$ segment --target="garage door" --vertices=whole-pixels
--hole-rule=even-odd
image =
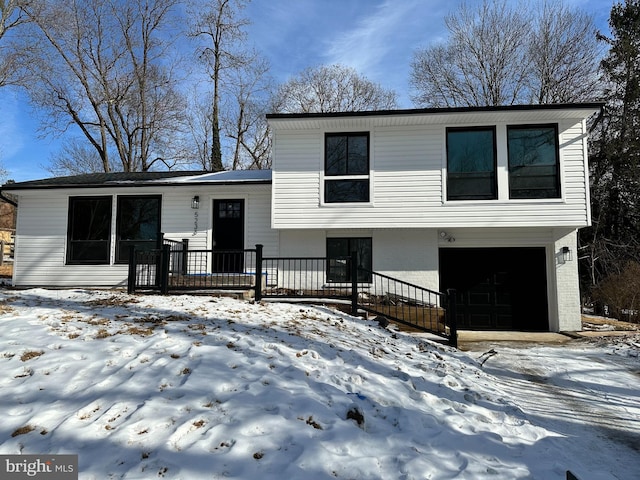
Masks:
[[[441,292],[453,287],[457,292],[458,328],[478,330],[503,330],[548,331],[548,317],[545,248],[442,248],[440,252],[440,286]]]

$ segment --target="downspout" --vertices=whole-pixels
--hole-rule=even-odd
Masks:
[[[18,207],[18,203],[5,196],[3,191],[1,189],[0,191],[0,199],[1,199],[8,203],[17,208]]]

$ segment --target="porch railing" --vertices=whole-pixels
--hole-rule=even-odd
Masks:
[[[356,252],[342,259],[330,259],[323,257],[263,257],[261,244],[254,249],[238,250],[188,250],[188,241],[166,241],[161,249],[146,251],[130,250],[128,290],[131,294],[138,290],[157,290],[164,294],[170,291],[227,289],[252,290],[256,301],[266,298],[320,298],[341,300],[350,303],[353,315],[362,310],[383,316],[398,323],[447,338],[452,345],[457,346],[455,292],[442,293],[359,267]]]

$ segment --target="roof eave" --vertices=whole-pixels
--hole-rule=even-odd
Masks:
[[[249,184],[253,185],[266,184],[271,184],[272,180],[260,180],[234,181],[223,181],[177,182],[164,181],[142,182],[115,182],[87,184],[49,184],[31,185],[9,184],[3,185],[0,190],[15,192],[25,190],[51,190],[74,189],[103,189],[119,187],[120,188],[141,188],[164,187],[214,186],[221,185],[238,185]]]
[[[266,115],[267,120],[305,119],[328,118],[353,117],[392,116],[423,115],[432,115],[458,113],[475,113],[509,111],[556,110],[593,110],[597,111],[604,107],[605,102],[587,102],[583,103],[562,103],[552,104],[493,106],[471,107],[420,108],[416,109],[383,110],[373,111],[337,112],[309,113],[271,113]]]

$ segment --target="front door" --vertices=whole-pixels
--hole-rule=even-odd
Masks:
[[[215,199],[213,203],[213,272],[242,272],[244,265],[244,199]]]

